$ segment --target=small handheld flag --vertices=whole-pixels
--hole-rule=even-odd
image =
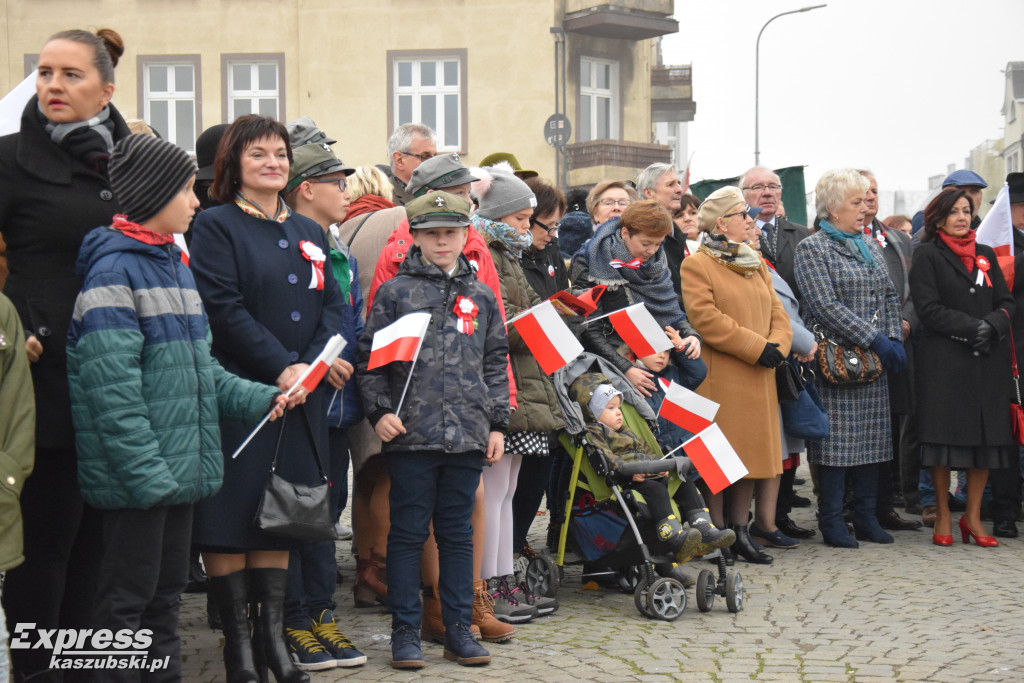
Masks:
[[[693,464],[697,469],[708,486],[712,494],[716,494],[748,474],[747,469],[720,429],[716,424],[712,424],[696,436],[683,444],[683,448]]]
[[[545,374],[551,374],[563,367],[582,353],[584,349],[568,327],[561,318],[550,301],[545,301],[512,319],[507,323],[513,325],[527,345]]]
[[[629,347],[638,358],[648,356],[658,352],[673,348],[673,344],[643,303],[638,303],[613,313],[608,316],[617,334]]]

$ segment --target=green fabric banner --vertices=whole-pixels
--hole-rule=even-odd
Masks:
[[[809,225],[806,208],[806,194],[804,180],[803,166],[795,166],[773,170],[779,177],[783,187],[782,196],[786,216],[789,221],[802,225]],[[739,176],[725,179],[713,180],[704,180],[690,185],[690,192],[703,201],[709,195],[719,188],[730,185],[738,185]]]

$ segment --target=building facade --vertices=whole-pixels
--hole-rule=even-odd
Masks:
[[[672,147],[655,142],[655,125],[689,121],[694,114],[688,67],[659,67],[655,38],[678,31],[673,0],[627,0],[601,3],[578,0],[213,0],[8,0],[0,10],[0,34],[10,38],[0,63],[0,92],[7,92],[34,69],[39,51],[50,34],[69,28],[115,28],[124,38],[127,50],[117,69],[114,103],[126,117],[143,118],[162,135],[191,151],[196,137],[204,128],[253,112],[287,121],[306,114],[339,141],[334,150],[351,166],[384,162],[387,136],[400,123],[420,120],[438,131],[440,149],[460,152],[471,165],[496,150],[515,153],[523,165],[555,180],[559,160],[567,160],[566,184],[586,185],[607,177],[628,178],[651,162],[672,160]],[[554,114],[562,114],[573,129],[562,154],[546,140],[546,121]]]

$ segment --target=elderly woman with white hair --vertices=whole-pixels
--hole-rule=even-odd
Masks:
[[[803,299],[805,324],[819,335],[819,345],[832,342],[861,356],[849,368],[861,367],[873,351],[884,370],[903,371],[907,362],[902,343],[902,315],[898,296],[888,276],[882,252],[874,240],[866,239],[862,227],[865,215],[865,196],[870,183],[853,168],[826,171],[816,185],[816,208],[821,230],[799,244],[795,259],[795,274]],[[892,459],[888,387],[885,371],[870,381],[829,382],[819,371],[817,383],[830,420],[830,434],[824,439],[808,443],[808,461],[817,466],[820,501],[819,528],[828,546],[856,548],[859,540],[892,544],[893,538],[881,528],[876,516],[877,468]],[[850,534],[842,518],[847,474],[852,482],[855,538]]]
[[[769,564],[774,558],[753,545],[751,535],[774,547],[791,548],[799,544],[776,528],[775,507],[783,460],[775,368],[786,362],[793,336],[788,316],[773,287],[767,263],[747,244],[748,232],[753,224],[740,189],[728,185],[711,194],[698,209],[698,228],[702,231],[700,248],[681,263],[683,299],[689,320],[704,340],[704,357],[709,373],[696,392],[720,404],[716,421],[749,473],[728,488],[728,511],[724,511],[723,491],[708,498],[712,520],[721,527],[727,520],[737,536],[731,552],[752,563]],[[748,517],[756,488],[755,525],[748,529]]]

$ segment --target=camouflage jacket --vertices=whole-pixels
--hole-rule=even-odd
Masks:
[[[438,267],[423,263],[418,248],[414,247],[403,262],[396,276],[382,284],[376,294],[360,341],[357,361],[358,385],[370,423],[374,425],[398,403],[412,366],[411,362],[395,362],[367,371],[374,333],[407,314],[419,311],[431,311],[431,318],[399,416],[407,432],[382,445],[384,451],[442,451],[456,453],[486,450],[490,431],[507,431],[509,416],[509,389],[507,369],[508,342],[501,314],[492,291],[477,280],[466,258],[460,255],[455,274],[449,278]],[[470,298],[478,309],[471,335],[459,331],[455,305],[459,296]]]

